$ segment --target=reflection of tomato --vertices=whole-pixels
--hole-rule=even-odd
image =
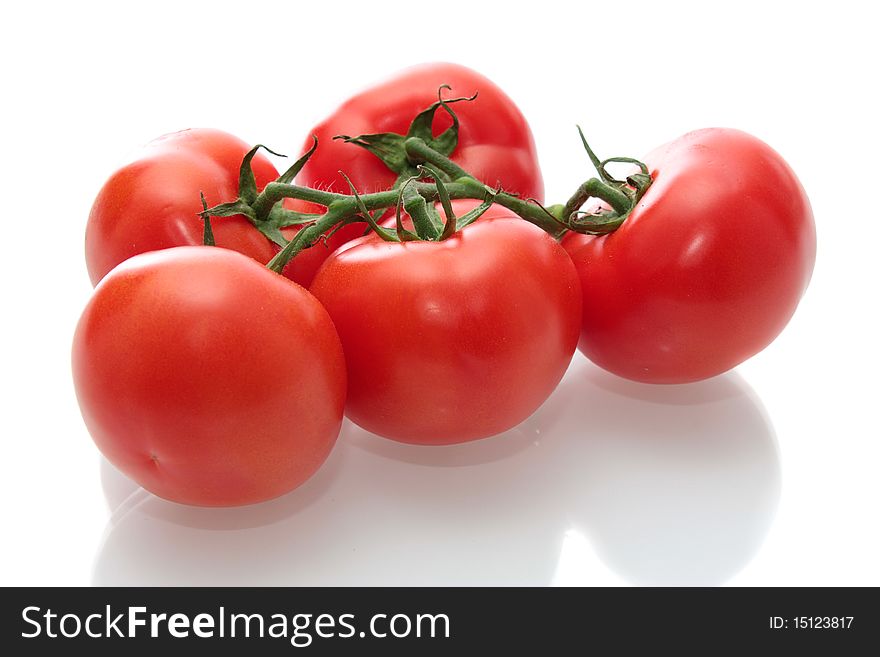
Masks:
[[[530,129],[522,114],[505,93],[487,78],[467,68],[453,64],[438,63],[413,67],[352,97],[309,133],[306,149],[312,146],[312,133],[318,137],[320,146],[297,178],[297,183],[341,193],[350,193],[349,185],[338,172],[343,170],[361,193],[380,191],[391,187],[397,177],[376,156],[355,145],[332,140],[337,135],[355,135],[385,132],[405,134],[416,115],[436,101],[439,87],[444,84],[450,85],[452,96],[480,95],[473,101],[456,103],[453,108],[460,120],[459,141],[450,157],[477,178],[488,184],[543,201],[543,182]],[[434,133],[438,134],[451,125],[450,117],[441,108],[434,118]]]
[[[86,425],[100,450],[119,469],[156,495],[182,503],[212,506],[246,505],[281,495],[302,483],[324,462],[336,439],[342,420],[346,381],[344,361],[338,337],[327,313],[309,292],[244,256],[225,249],[205,247],[180,247],[133,257],[107,275],[95,291],[78,324],[73,344],[73,372],[77,395]]]
[[[203,224],[197,213],[201,211],[200,192],[204,193],[209,206],[235,200],[238,195],[239,168],[249,146],[234,136],[213,129],[191,129],[164,136],[146,145],[137,159],[116,171],[100,190],[91,210],[86,231],[86,260],[91,281],[94,285],[115,266],[135,254],[177,246],[203,244]],[[263,263],[272,258],[278,249],[244,217],[215,218],[212,223],[217,245],[241,252]],[[259,189],[277,177],[277,171],[264,155],[258,153],[252,164]]]
[[[311,290],[327,309],[339,333],[345,354],[349,380],[347,415],[366,430],[404,442],[434,444],[462,442],[497,434],[525,420],[553,391],[568,366],[577,341],[580,318],[580,293],[575,269],[562,248],[548,234],[507,212],[504,217],[481,219],[442,242],[384,242],[374,235],[348,243],[329,257],[317,275]]]
[[[728,370],[764,348],[778,335],[792,315],[810,279],[815,259],[815,228],[809,202],[794,173],[776,152],[753,136],[731,129],[709,129],[692,132],[654,151],[645,159],[655,181],[619,230],[601,238],[569,233],[563,242],[579,271],[583,293],[583,322],[579,348],[601,367],[632,380],[659,383],[678,383],[704,379]]]

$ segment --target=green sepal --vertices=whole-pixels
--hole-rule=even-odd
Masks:
[[[314,223],[323,215],[308,213],[302,213],[286,209],[279,202],[270,212],[269,217],[264,221],[254,223],[255,227],[269,239],[279,246],[285,246],[288,241],[283,235],[281,231],[282,228],[293,226],[299,226],[304,227]]]
[[[458,218],[457,222],[458,230],[462,229],[476,221],[481,216],[494,204],[494,197],[486,200],[480,205]],[[446,239],[446,237],[441,237],[441,239]]]
[[[412,173],[413,169],[408,160],[404,148],[405,136],[393,133],[385,133],[381,134],[365,135],[354,137],[342,135],[334,137],[334,139],[341,139],[348,143],[364,148],[377,157],[392,171],[402,176]]]
[[[288,241],[283,235],[278,227],[268,222],[260,222],[254,225],[259,231],[271,241],[277,245],[283,247],[287,245]]]
[[[575,232],[594,235],[605,235],[613,232],[619,228],[628,217],[630,212],[620,215],[615,212],[588,213],[582,211],[578,211],[571,214],[569,218],[569,229]],[[580,219],[581,216],[594,218],[592,220],[586,220]]]
[[[215,246],[215,242],[210,217],[207,213],[208,208],[205,196],[203,192],[200,192],[200,197],[203,209],[203,214],[201,214],[204,223],[203,236],[203,244],[206,246]]]
[[[270,212],[269,217],[265,220],[279,228],[294,226],[299,226],[317,221],[322,215],[313,213],[305,213],[289,210],[279,203]]]
[[[287,241],[280,232],[279,225],[269,221],[260,221],[257,219],[254,211],[250,204],[240,198],[235,201],[221,204],[205,210],[199,214],[204,219],[210,217],[227,217],[241,215],[245,216],[253,226],[272,242],[282,247],[286,245]]]
[[[411,123],[406,135],[394,133],[382,133],[353,136],[341,135],[333,137],[366,149],[380,159],[392,171],[399,175],[395,187],[400,186],[404,179],[417,175],[417,167],[408,159],[404,145],[408,138],[417,137],[423,140],[428,146],[446,156],[450,156],[458,144],[459,120],[449,104],[464,101],[473,101],[477,96],[443,99],[441,94],[443,89],[451,89],[450,85],[442,85],[438,91],[438,100],[429,107],[418,114]],[[441,107],[448,113],[454,123],[435,138],[432,131],[434,116]]]
[[[251,222],[256,224],[256,217],[253,208],[241,198],[239,198],[232,202],[222,203],[205,210],[199,214],[203,217],[207,215],[214,217],[226,217],[238,215],[243,215],[248,218]]]
[[[368,224],[373,231],[381,238],[386,241],[396,242],[400,241],[395,232],[391,230],[378,225],[374,217],[367,209],[350,178],[344,172],[339,171],[348,184],[357,204],[359,213]]]
[[[452,236],[457,231],[457,218],[452,208],[450,196],[442,179],[443,177],[440,171],[432,166],[427,164],[421,164],[418,169],[424,176],[432,178],[435,182],[437,189],[437,193],[446,218],[445,224],[432,203],[429,207],[432,212],[432,218],[436,215],[436,220],[435,224],[440,232],[438,240],[442,241]]]
[[[458,144],[459,121],[457,116],[449,105],[456,102],[466,101],[471,102],[477,98],[477,93],[470,97],[462,97],[446,100],[441,97],[444,89],[451,90],[451,86],[443,84],[438,88],[438,101],[417,115],[411,124],[406,137],[420,137],[428,146],[446,156],[450,156]],[[432,129],[435,113],[441,107],[446,111],[452,120],[453,124],[438,136],[434,137]]]
[[[292,183],[295,178],[299,173],[314,153],[318,146],[318,141],[317,137],[313,135],[313,146],[278,178],[275,182],[287,184]]]
[[[407,230],[403,225],[402,220],[403,188],[411,181],[416,179],[414,177],[405,181],[399,190],[395,206],[396,228],[398,238],[401,242],[410,241],[419,241],[419,236],[411,231]]]
[[[623,224],[652,183],[652,178],[645,163],[634,158],[626,157],[615,157],[599,160],[589,145],[580,126],[576,126],[584,148],[600,179],[592,179],[584,183],[564,207],[563,214],[568,210],[574,210],[567,216],[562,218],[570,230],[583,233],[601,235],[613,232]],[[627,176],[625,180],[619,180],[606,171],[609,163],[626,163],[638,166],[639,172]],[[600,198],[610,204],[613,209],[609,211],[602,210],[595,213],[587,213],[576,210],[590,196]],[[587,196],[585,192],[590,184],[594,185]],[[580,217],[591,217],[586,221]]]
[[[279,157],[286,157],[262,145],[258,144],[251,149],[244,157],[240,166],[239,177],[239,198],[249,204],[253,204],[258,195],[258,191],[253,170],[251,164],[253,159],[259,150],[263,149],[270,153]]]

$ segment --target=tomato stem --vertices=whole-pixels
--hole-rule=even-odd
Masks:
[[[315,242],[326,232],[332,229],[343,221],[346,214],[351,214],[347,202],[337,202],[330,204],[326,213],[315,223],[300,230],[295,237],[274,256],[267,265],[269,269],[280,274],[288,263],[301,251]]]
[[[396,207],[401,190],[394,190],[362,195],[357,197],[279,183],[270,183],[262,193],[278,202],[285,198],[295,198],[320,203],[327,207],[327,212],[310,225],[302,229],[293,240],[283,247],[267,266],[274,271],[281,272],[290,260],[302,250],[309,247],[325,232],[344,222],[355,219],[360,213],[359,203],[368,211]],[[541,207],[512,195],[504,193],[492,194],[492,190],[473,178],[466,178],[443,185],[449,199],[472,199],[484,201],[491,200],[513,211],[521,217],[538,225],[557,237],[566,229]],[[406,186],[425,201],[436,202],[442,200],[436,183],[413,182]],[[410,197],[409,203],[414,203],[414,197]]]
[[[642,161],[627,157],[614,157],[600,160],[590,147],[581,128],[577,126],[582,144],[599,176],[583,182],[562,208],[561,219],[570,230],[577,232],[602,235],[612,232],[621,226],[629,216],[653,181],[647,167]],[[606,166],[613,162],[633,164],[639,167],[639,172],[629,176],[624,180],[618,180],[608,173]],[[580,209],[589,198],[597,198],[610,205],[611,211],[599,210],[594,213],[581,212]],[[578,215],[584,215],[586,219],[581,220]]]
[[[500,190],[494,190],[480,182],[452,160],[430,147],[422,140],[416,137],[406,139],[405,146],[406,152],[415,160],[425,162],[435,167],[447,175],[455,182],[473,185],[476,193],[476,185],[480,185],[485,190],[494,195],[494,202],[511,210],[524,219],[537,225],[550,234],[558,237],[564,230],[564,226],[537,204],[523,200],[515,195],[506,193]],[[484,195],[481,199],[486,200]]]
[[[279,179],[269,184],[257,196],[205,210],[201,216],[207,220],[214,214],[244,213],[282,247],[267,266],[278,273],[302,250],[311,246],[329,231],[347,223],[365,220],[383,239],[395,241],[418,239],[438,240],[448,238],[455,229],[473,221],[493,203],[503,206],[557,238],[567,230],[599,234],[613,231],[625,220],[651,182],[645,165],[628,158],[614,158],[601,162],[583,142],[601,178],[592,178],[583,183],[566,203],[545,208],[535,201],[489,187],[418,136],[405,137],[403,145],[408,164],[418,174],[402,180],[400,185],[386,191],[360,195],[349,180],[351,195],[331,192],[295,185],[290,182],[315,150],[316,144]],[[402,205],[413,219],[417,232],[403,231],[400,224],[396,233],[378,225],[376,211]],[[603,167],[610,161],[625,161],[640,164],[641,172],[622,182],[611,178]],[[279,203],[286,198],[298,199],[327,207],[325,214],[311,215],[285,210]],[[589,217],[588,221],[579,219],[579,209],[591,196],[606,201],[612,211]],[[457,222],[451,211],[450,200],[471,199],[482,201],[482,205]],[[304,226],[291,241],[285,243],[278,229],[289,224]],[[442,202],[447,218],[443,226],[432,203]],[[421,177],[434,178],[433,182],[424,182]]]
[[[574,194],[566,203],[563,210],[563,217],[568,218],[576,211],[590,198],[598,198],[609,204],[613,211],[621,215],[627,213],[631,207],[631,199],[623,192],[596,178],[591,178],[580,185]]]
[[[427,163],[434,166],[447,175],[452,180],[456,180],[462,178],[472,178],[469,173],[449,158],[428,146],[421,138],[415,137],[410,137],[405,141],[404,146],[406,154],[414,164]]]
[[[278,202],[286,198],[294,198],[322,205],[326,207],[335,201],[346,197],[346,195],[285,183],[273,182],[267,185],[257,198],[253,205],[262,209],[266,207],[271,208]]]

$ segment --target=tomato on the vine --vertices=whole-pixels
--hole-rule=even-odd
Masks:
[[[347,416],[363,428],[391,439],[418,444],[447,444],[477,439],[500,433],[526,419],[548,397],[563,376],[576,346],[580,321],[580,292],[575,269],[562,247],[546,233],[501,208],[494,208],[493,216],[482,218],[441,241],[383,242],[374,234],[349,243],[330,256],[319,271],[310,289],[330,313],[342,341],[348,373]]]
[[[136,254],[173,247],[203,244],[203,223],[197,214],[203,209],[200,198],[202,192],[209,207],[236,199],[239,192],[239,171],[244,157],[251,147],[233,135],[215,129],[189,129],[163,136],[146,145],[134,160],[118,169],[102,187],[92,207],[86,229],[86,261],[92,283],[96,284],[116,265]],[[278,251],[279,247],[262,234],[242,215],[212,219],[212,229],[216,245],[240,252],[265,265]],[[330,250],[361,233],[347,227],[330,239],[304,251],[284,269],[284,275],[307,287]],[[257,188],[261,189],[279,176],[277,170],[263,153],[258,153],[250,162]],[[303,212],[312,211],[311,205],[288,198],[284,204],[287,208]],[[282,233],[288,240],[294,236],[299,227],[282,228]]]
[[[210,129],[190,129],[160,137],[143,148],[136,159],[117,170],[102,187],[92,207],[86,229],[86,261],[92,283],[96,284],[117,264],[137,254],[177,246],[203,244],[203,224],[197,214],[202,210],[199,193],[204,193],[209,206],[234,200],[238,195],[239,167],[249,147],[240,139],[222,131]],[[278,249],[242,215],[213,220],[213,230],[216,244],[245,254],[263,263],[271,259]],[[263,154],[258,153],[252,162],[256,183],[260,189],[279,176],[274,166]]]
[[[590,359],[607,370],[633,380],[656,383],[682,383],[708,378],[730,369],[769,345],[789,321],[810,280],[816,253],[815,227],[808,198],[790,166],[765,143],[743,132],[730,129],[708,129],[692,132],[653,151],[645,160],[654,181],[621,227],[609,235],[593,236],[570,233],[562,240],[579,272],[583,296],[583,318],[579,348]]]
[[[340,193],[350,194],[349,185],[339,172],[343,171],[351,180],[359,193],[382,191],[393,185],[397,176],[376,156],[358,146],[332,139],[337,136],[389,132],[405,135],[414,117],[437,100],[440,85],[448,85],[455,96],[479,95],[472,101],[455,104],[455,112],[460,120],[458,143],[450,158],[484,183],[543,202],[544,187],[531,130],[522,114],[510,98],[490,80],[470,69],[456,64],[434,63],[410,68],[353,96],[309,133],[305,150],[312,146],[312,135],[317,136],[320,146],[297,178],[297,183]],[[453,124],[447,112],[439,111],[434,115],[433,130],[437,135]]]
[[[176,502],[209,506],[233,506],[263,501],[288,492],[305,481],[324,462],[334,444],[341,426],[346,386],[346,372],[340,342],[327,312],[308,291],[243,255],[222,248],[179,247],[134,256],[110,272],[97,287],[78,324],[73,342],[73,376],[82,415],[96,444],[110,462],[149,491]]]

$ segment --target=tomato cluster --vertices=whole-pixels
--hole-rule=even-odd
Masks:
[[[111,462],[151,492],[177,502],[207,506],[249,504],[281,495],[301,484],[322,465],[337,439],[343,416],[381,437],[428,446],[492,437],[520,423],[538,408],[558,385],[576,348],[600,366],[630,379],[656,383],[692,382],[724,372],[768,345],[788,322],[809,280],[815,256],[815,230],[807,197],[790,167],[764,143],[739,131],[716,129],[693,132],[649,154],[641,176],[622,181],[590,211],[600,217],[617,196],[633,201],[614,232],[592,230],[559,210],[579,210],[584,199],[544,209],[542,178],[529,125],[514,104],[493,82],[459,65],[419,66],[353,97],[313,130],[320,147],[304,156],[293,189],[268,158],[233,136],[214,130],[188,130],[158,139],[110,177],[95,200],[86,229],[86,262],[95,290],[73,336],[73,375],[83,418],[98,447]],[[281,220],[270,229],[242,199],[246,185],[254,187],[250,198],[281,190],[269,205]],[[448,150],[434,155],[441,172],[408,153],[396,170],[385,146]],[[437,94],[446,85],[470,98],[446,102]],[[356,207],[326,231],[345,199]],[[398,212],[380,198],[388,189],[398,195]],[[413,132],[417,116],[427,116],[427,132]],[[385,140],[381,149],[359,148],[374,137]],[[232,208],[211,220],[207,206]],[[333,139],[340,135],[368,135],[365,139]]]

